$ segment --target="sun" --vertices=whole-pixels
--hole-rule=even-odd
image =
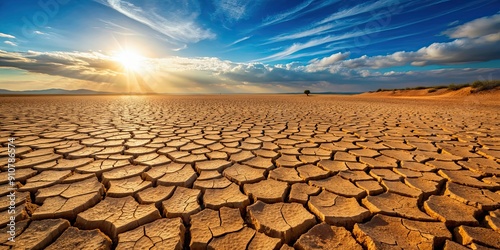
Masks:
[[[115,60],[121,64],[124,68],[125,69],[129,71],[137,71],[141,70],[142,67],[144,62],[144,57],[140,54],[137,52],[133,50],[125,50],[118,52],[114,57]]]

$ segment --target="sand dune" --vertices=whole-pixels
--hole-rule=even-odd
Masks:
[[[474,96],[491,99],[496,98],[500,98],[500,89],[485,91],[474,93],[471,92],[472,88],[470,87],[466,87],[458,90],[439,89],[434,92],[429,93],[429,89],[413,90],[397,90],[393,91],[367,92],[361,94],[358,96],[383,97],[435,97],[439,98],[456,97],[467,97]]]

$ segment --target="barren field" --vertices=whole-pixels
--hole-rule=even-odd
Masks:
[[[0,97],[0,236],[0,249],[86,249],[364,249],[469,249],[500,249],[500,101],[476,97],[422,99],[354,96],[312,95],[223,95],[199,96],[68,96]],[[15,138],[15,175],[9,173],[9,138]],[[8,240],[10,216],[15,216],[15,243]],[[13,175],[16,190],[13,210],[9,179]]]

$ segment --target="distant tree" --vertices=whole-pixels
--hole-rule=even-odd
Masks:
[[[311,94],[310,90],[305,90],[304,93],[305,94],[308,96],[309,96],[310,92]]]

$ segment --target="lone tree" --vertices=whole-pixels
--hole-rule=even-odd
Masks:
[[[308,96],[309,96],[310,92],[311,94],[310,90],[305,90],[304,93],[305,94]]]

